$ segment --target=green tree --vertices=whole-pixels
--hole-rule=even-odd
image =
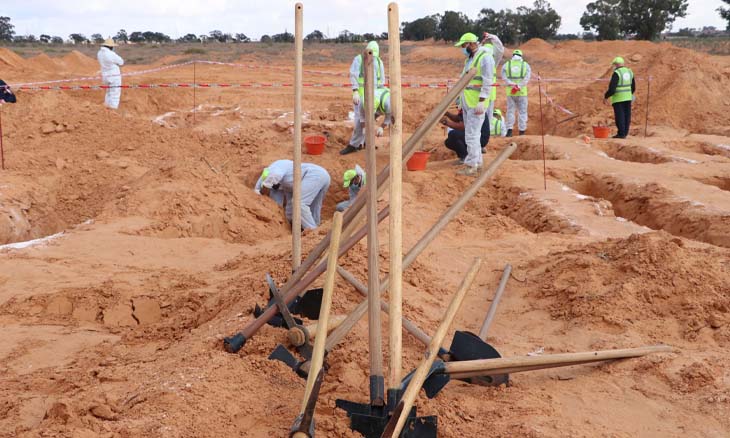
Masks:
[[[98,33],[95,33],[91,35],[91,39],[94,43],[99,44],[105,41],[102,35]]]
[[[725,30],[730,31],[730,8],[725,8],[721,7],[717,9],[723,19],[727,20],[727,25]],[[721,0],[726,4],[730,5],[730,0]]]
[[[250,42],[251,40],[248,36],[243,33],[236,33],[235,35],[235,39],[237,42],[246,43]]]
[[[308,41],[313,41],[320,42],[325,39],[324,35],[321,31],[317,30],[315,30],[308,35],[304,38]]]
[[[470,31],[472,26],[471,21],[466,15],[460,12],[446,11],[443,16],[442,16],[438,25],[438,31],[437,38],[446,41],[458,41],[462,34]]]
[[[285,33],[276,34],[271,37],[274,42],[282,42],[293,43],[294,41],[294,35],[290,33],[287,31],[283,32]]]
[[[39,41],[40,41],[47,44],[51,41],[51,37],[50,35],[42,34],[39,37]]]
[[[13,37],[15,34],[14,27],[11,23],[10,17],[0,16],[0,41],[12,41]]]
[[[428,16],[420,18],[411,22],[402,22],[402,34],[404,40],[411,40],[420,41],[431,38],[437,38],[439,20],[437,15]]]
[[[64,42],[62,38],[58,36],[53,36],[50,41],[53,44],[63,44]]]
[[[526,40],[534,38],[550,39],[556,35],[561,23],[561,17],[551,6],[547,0],[535,0],[532,9],[523,6],[516,9],[520,17],[520,28],[522,35]]]
[[[260,39],[260,42],[265,43],[269,43],[273,40],[272,39],[269,35],[264,34],[266,35],[262,35]]]
[[[114,38],[117,42],[127,43],[129,41],[129,37],[126,30],[124,29],[120,29]]]
[[[620,11],[622,18],[622,28],[624,32],[636,35],[637,39],[650,40],[654,40],[658,38],[662,32],[678,18],[687,16],[688,0],[620,0]]]
[[[177,39],[178,42],[200,42],[201,40],[195,34],[189,33]]]
[[[88,43],[89,41],[83,34],[75,33],[69,35],[69,39],[73,41],[74,44]]]
[[[622,28],[620,9],[620,4],[621,0],[597,0],[586,5],[586,10],[583,14],[580,20],[580,25],[587,31],[594,31],[597,35],[597,40],[616,40],[622,38]]]

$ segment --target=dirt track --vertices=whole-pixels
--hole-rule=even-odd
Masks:
[[[0,242],[9,244],[64,233],[27,248],[0,248],[0,436],[146,436],[283,437],[299,409],[304,383],[285,366],[265,359],[285,332],[266,326],[237,356],[223,352],[220,341],[250,320],[252,308],[266,301],[265,271],[282,283],[290,271],[290,239],[285,220],[272,201],[255,195],[251,187],[263,165],[291,154],[291,88],[197,90],[194,121],[191,89],[124,89],[119,113],[103,110],[103,91],[20,91],[18,104],[1,107],[7,169],[0,178]],[[548,82],[548,94],[579,117],[561,124],[567,115],[546,104],[547,191],[543,186],[537,86],[531,86],[529,135],[518,139],[519,150],[404,275],[405,314],[431,334],[474,256],[483,256],[486,262],[456,321],[455,328],[477,331],[506,262],[515,268],[489,340],[505,356],[627,347],[667,343],[679,352],[614,363],[516,374],[511,387],[487,388],[452,382],[435,400],[418,399],[419,412],[439,416],[441,437],[563,437],[725,437],[730,435],[730,166],[730,60],[651,43],[550,43],[531,41],[522,46],[529,63],[546,78],[574,78],[573,82]],[[311,88],[304,94],[305,133],[330,133],[325,155],[304,157],[329,169],[333,181],[322,216],[329,218],[346,193],[339,185],[343,170],[365,161],[362,153],[341,157],[336,153],[350,138],[348,89]],[[405,248],[412,246],[471,181],[455,177],[450,152],[442,147],[433,154],[427,171],[404,174]],[[368,380],[365,321],[328,357],[331,365],[317,410],[318,432],[325,436],[352,436],[344,412],[333,410],[336,397],[366,401]],[[627,57],[638,78],[652,77],[648,137],[644,138],[645,82],[640,81],[630,139],[582,141],[594,123],[612,120],[610,108],[601,104],[604,85],[582,79],[607,77],[609,61],[617,54]],[[77,52],[60,58],[20,58],[0,48],[1,78],[11,83],[95,74],[96,62]],[[404,75],[433,80],[458,73],[461,53],[448,46],[413,45],[404,50]],[[268,59],[276,67],[265,70],[197,65],[198,82],[291,82],[291,51]],[[443,89],[404,90],[405,130],[410,133],[445,93]],[[315,69],[334,72],[330,75],[305,75],[305,81],[345,81],[346,64],[332,59],[329,50],[305,47]],[[125,79],[125,83],[191,82],[192,67]],[[342,315],[362,299],[354,289],[338,277],[333,310]],[[363,280],[367,269],[364,241],[341,261]],[[424,349],[414,338],[405,335],[406,367],[415,366]],[[329,227],[328,219],[318,231],[304,237],[305,249],[315,246]],[[423,148],[442,145],[443,130],[431,131]],[[507,141],[494,138],[484,161],[490,161]],[[386,164],[387,138],[379,140],[379,166]],[[381,225],[382,252],[387,256],[387,225]],[[154,65],[177,63],[184,59],[167,58]],[[499,90],[498,106],[504,109],[504,92]],[[240,61],[260,62],[254,54]]]

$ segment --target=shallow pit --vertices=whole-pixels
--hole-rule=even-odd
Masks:
[[[607,142],[596,145],[609,157],[617,160],[631,162],[639,163],[660,164],[674,161],[672,158],[664,156],[658,151],[651,148],[615,142]]]

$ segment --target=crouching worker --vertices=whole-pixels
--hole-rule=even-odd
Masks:
[[[311,163],[302,163],[301,200],[301,217],[303,229],[313,229],[318,227],[321,221],[321,210],[324,199],[330,184],[330,176],[324,168]],[[281,206],[285,206],[285,212],[287,220],[292,221],[294,171],[293,160],[277,160],[264,169],[255,186],[256,193],[261,194],[264,189],[269,191],[269,196]]]
[[[354,201],[360,190],[366,184],[366,175],[364,171],[360,166],[356,164],[354,169],[348,169],[344,174],[344,182],[343,187],[349,189],[349,199],[338,203],[336,207],[336,210],[341,212],[347,209]]]
[[[503,122],[503,118],[502,113],[500,109],[494,109],[492,118],[490,124],[490,135],[496,137],[505,137],[507,132],[505,124]]]
[[[465,133],[465,127],[463,119],[463,114],[461,110],[457,113],[447,112],[441,120],[441,124],[448,127],[447,139],[443,142],[447,148],[455,152],[458,158],[454,164],[458,165],[463,164],[468,154]],[[482,154],[486,152],[486,146],[489,142],[490,136],[489,120],[485,117],[481,127],[480,142]]]

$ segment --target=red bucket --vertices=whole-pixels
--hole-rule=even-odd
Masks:
[[[420,151],[416,151],[411,158],[407,161],[406,166],[409,171],[413,171],[424,170],[426,169],[426,165],[430,156],[430,152]]]
[[[595,139],[596,138],[608,138],[610,134],[610,128],[606,126],[593,126],[593,131]]]
[[[321,135],[313,135],[305,137],[304,141],[307,154],[314,155],[319,155],[323,153],[325,147],[326,137]]]

